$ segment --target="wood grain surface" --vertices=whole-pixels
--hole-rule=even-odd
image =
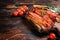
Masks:
[[[38,37],[38,36],[36,36],[36,34],[34,34],[35,33],[30,30],[31,25],[28,25],[25,23],[20,19],[19,21],[21,22],[15,26],[11,27],[9,25],[8,27],[2,27],[2,26],[0,26],[1,27],[0,29],[0,40],[47,40],[47,37]],[[38,34],[38,33],[37,34]]]

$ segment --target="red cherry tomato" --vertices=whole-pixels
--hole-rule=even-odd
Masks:
[[[49,36],[50,39],[54,39],[56,37],[54,33],[51,33]]]
[[[22,11],[19,9],[17,9],[18,14],[20,12]]]
[[[16,11],[12,14],[15,16],[19,15],[18,14],[18,12]]]
[[[22,7],[20,7],[20,11],[21,9],[24,13],[26,10]]]
[[[26,10],[28,10],[28,7],[25,5],[22,7]]]
[[[23,16],[24,15],[23,11],[21,11],[17,14],[19,14],[19,16]]]

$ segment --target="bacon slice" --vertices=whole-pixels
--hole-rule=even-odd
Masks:
[[[43,17],[45,21],[46,20],[48,24],[51,24],[49,25],[54,26],[54,22],[50,19],[48,15],[44,15]]]
[[[58,15],[57,14],[52,12],[53,11],[47,10],[46,9],[46,13],[50,16],[49,17],[53,19],[54,18]]]
[[[51,26],[48,22],[44,20],[44,18],[40,16],[35,13],[31,12],[29,12],[29,13],[26,17],[27,19],[32,21],[33,23],[38,25],[44,29],[45,31],[51,28]]]
[[[60,16],[59,14],[56,18],[57,22],[60,23]]]
[[[39,9],[35,10],[35,13],[39,15],[39,16],[43,16],[41,11],[42,10]]]

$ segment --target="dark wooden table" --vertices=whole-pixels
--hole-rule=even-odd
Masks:
[[[29,24],[24,23],[24,21],[20,20],[20,23],[15,26],[11,27],[8,26],[8,27],[2,27],[2,28],[0,28],[0,40],[47,40],[47,36],[46,37],[39,37],[39,36],[36,36],[36,34],[34,34],[35,33],[30,30],[30,27]],[[27,26],[28,25],[28,26]],[[38,33],[37,34],[38,34]]]

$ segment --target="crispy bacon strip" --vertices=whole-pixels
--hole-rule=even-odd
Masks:
[[[39,9],[35,10],[35,13],[39,15],[39,16],[43,16],[41,11],[42,10]]]
[[[45,21],[46,20],[48,24],[51,24],[49,25],[54,26],[54,22],[50,19],[48,15],[44,15],[43,17]]]
[[[44,19],[44,18],[41,17],[35,13],[31,12],[30,11],[27,17],[27,19],[31,20],[32,21],[36,24],[37,24],[41,27],[44,28],[42,27],[43,25],[45,30],[52,28],[51,27],[51,25],[47,23]]]
[[[53,11],[47,10],[46,9],[46,13],[50,16],[49,17],[53,19],[54,18],[58,15],[57,14],[52,12]]]

